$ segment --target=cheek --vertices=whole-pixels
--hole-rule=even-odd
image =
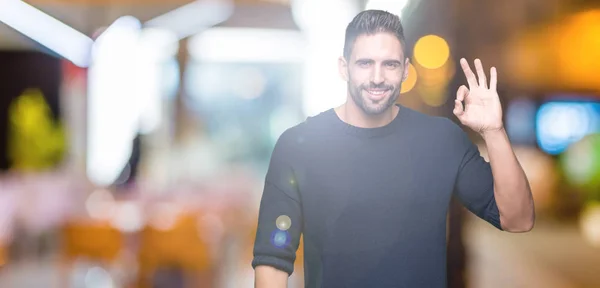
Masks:
[[[351,72],[353,73],[349,73],[349,79],[350,83],[354,86],[358,86],[369,83],[369,78],[368,73],[358,72]]]
[[[402,82],[404,79],[403,71],[388,71],[388,73],[386,73],[386,78],[387,82],[391,84],[396,85]]]

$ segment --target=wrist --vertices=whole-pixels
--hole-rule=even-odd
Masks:
[[[503,125],[502,127],[487,130],[479,133],[483,140],[486,141],[501,138],[506,136],[506,132]]]

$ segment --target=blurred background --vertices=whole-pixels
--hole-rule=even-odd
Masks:
[[[459,58],[482,59],[485,67],[497,66],[506,127],[515,151],[531,182],[538,218],[534,231],[524,234],[502,233],[453,203],[448,218],[448,274],[450,287],[600,287],[600,0],[515,0],[493,1],[461,0],[169,0],[0,0],[0,287],[253,287],[252,248],[262,185],[274,143],[284,130],[345,101],[346,85],[337,75],[337,59],[342,53],[345,27],[356,13],[368,8],[384,9],[402,15],[412,65],[399,102],[416,110],[453,119],[452,110],[456,88],[467,81],[456,65]],[[302,287],[302,246],[289,287]],[[485,157],[485,146],[473,135]]]

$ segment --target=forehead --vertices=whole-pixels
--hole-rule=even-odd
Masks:
[[[351,59],[362,59],[385,60],[397,60],[401,61],[404,57],[403,52],[402,45],[396,36],[390,33],[383,32],[370,35],[366,34],[359,35],[354,42],[351,57]]]

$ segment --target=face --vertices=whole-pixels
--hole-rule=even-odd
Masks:
[[[383,113],[395,103],[399,96],[402,82],[406,79],[408,70],[408,59],[404,57],[402,45],[398,39],[392,34],[388,33],[379,33],[372,35],[360,35],[355,41],[350,59],[339,58],[339,67],[341,75],[348,82],[348,91],[353,101],[361,109],[368,115],[375,115]]]

